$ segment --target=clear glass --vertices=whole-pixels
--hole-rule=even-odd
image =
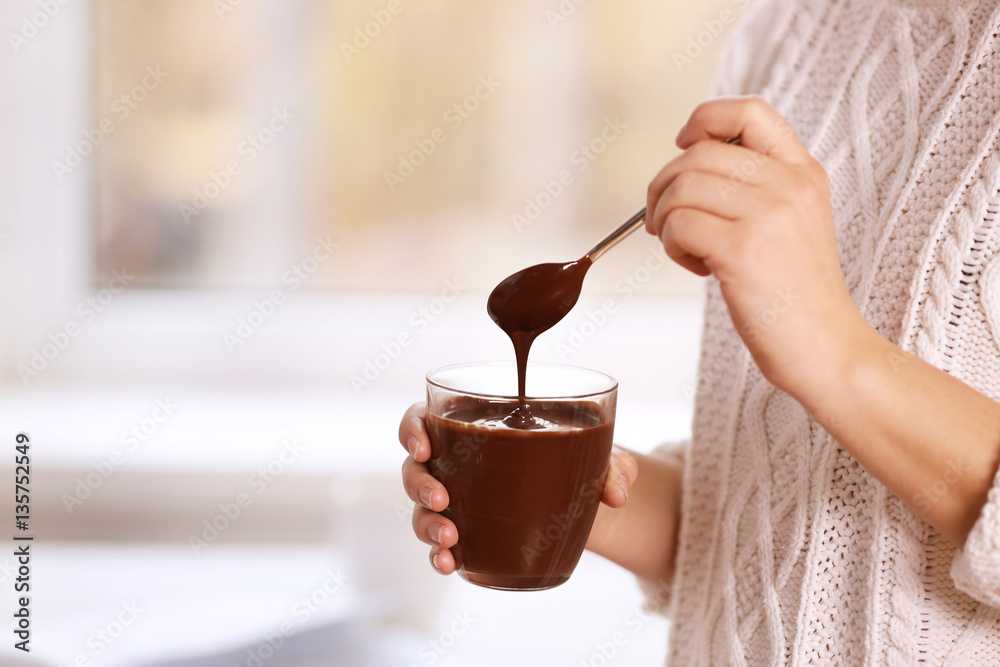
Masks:
[[[534,415],[554,424],[541,430],[521,430],[505,427],[499,421],[517,406],[517,377],[514,363],[464,363],[444,367],[427,374],[427,425],[432,448],[430,471],[448,489],[450,505],[444,512],[458,527],[459,541],[453,549],[460,576],[473,584],[501,590],[545,590],[568,581],[585,547],[602,495],[612,443],[618,385],[615,379],[597,371],[556,364],[529,364],[527,372],[527,405]]]

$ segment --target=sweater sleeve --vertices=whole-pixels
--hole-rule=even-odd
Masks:
[[[656,582],[641,578],[638,578],[639,585],[646,599],[642,609],[648,613],[666,615],[670,602],[672,587],[672,581],[660,581]],[[664,443],[655,448],[649,455],[658,458],[676,463],[683,468],[687,450],[691,441],[686,441]]]
[[[951,574],[957,588],[983,603],[1000,608],[1000,471],[995,478],[986,503],[980,515],[968,537],[964,548],[957,553],[952,565]]]
[[[988,499],[970,533],[963,549],[957,553],[952,565],[951,574],[957,588],[978,600],[994,607],[1000,607],[1000,471],[997,472],[988,495]],[[992,332],[994,342],[1000,348],[1000,252],[990,262],[980,278],[981,302],[985,318]],[[996,400],[996,392],[987,392]]]

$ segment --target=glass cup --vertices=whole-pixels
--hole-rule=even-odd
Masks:
[[[608,375],[587,369],[555,364],[529,364],[527,371],[527,405],[533,416],[545,424],[544,428],[525,430],[506,427],[501,421],[517,407],[517,375],[514,363],[458,363],[427,373],[427,426],[432,448],[430,471],[448,489],[449,507],[442,513],[456,524],[459,538],[453,549],[459,576],[476,585],[505,590],[544,590],[567,582],[582,554],[602,496],[612,444],[618,382]]]

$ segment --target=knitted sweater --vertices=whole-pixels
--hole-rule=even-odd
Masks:
[[[797,402],[765,381],[735,332],[716,282],[709,280],[692,442],[686,450],[679,544],[671,604],[671,665],[1000,665],[1000,477],[963,550],[959,551],[860,466]],[[997,401],[1000,395],[1000,2],[971,0],[760,0],[735,32],[723,58],[717,89],[720,94],[761,94],[789,119],[807,148],[828,169],[844,282],[868,322],[883,336]],[[960,460],[919,498],[907,499],[915,506],[938,499],[963,466]]]

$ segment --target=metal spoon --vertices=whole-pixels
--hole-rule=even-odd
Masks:
[[[492,292],[488,300],[487,309],[490,316],[508,335],[519,333],[532,339],[561,320],[577,302],[585,275],[594,261],[642,225],[647,213],[644,207],[611,232],[579,260],[566,263],[550,263],[535,265],[517,272],[500,282]]]
[[[531,420],[525,401],[525,376],[528,353],[532,342],[538,335],[558,323],[578,301],[585,276],[593,262],[643,225],[647,211],[644,207],[612,231],[580,259],[572,262],[534,265],[513,274],[499,283],[489,296],[486,309],[491,318],[511,339],[514,344],[518,368],[519,408],[509,417],[520,428],[530,427]],[[738,143],[739,137],[726,139],[725,143]]]
[[[499,283],[489,296],[487,310],[491,318],[510,338],[514,346],[518,372],[518,408],[501,421],[509,427],[521,429],[544,427],[531,413],[526,402],[525,386],[527,359],[532,342],[539,334],[555,325],[572,309],[580,295],[584,278],[593,261],[639,227],[644,219],[647,209],[643,208],[601,241],[580,260],[566,263],[548,263],[531,266],[512,275]]]
[[[647,209],[644,207],[611,232],[603,239],[594,246],[591,250],[587,252],[584,258],[589,259],[592,264],[595,261],[606,252],[642,226],[645,220]]]
[[[608,250],[616,245],[626,237],[638,229],[643,225],[647,211],[646,207],[643,208],[611,232],[588,252],[584,258],[589,258],[591,263],[595,261]],[[741,141],[739,137],[733,137],[723,140],[727,144],[737,144]]]

